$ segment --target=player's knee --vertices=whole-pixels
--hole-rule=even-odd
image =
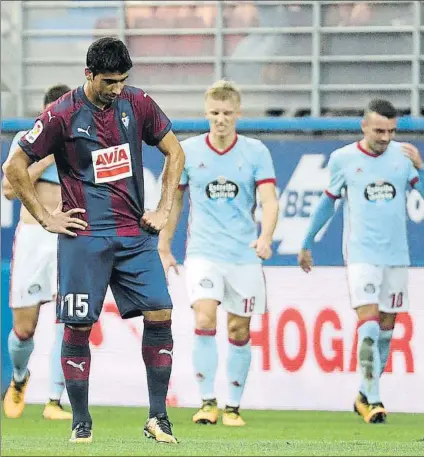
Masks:
[[[196,328],[200,330],[215,330],[216,328],[216,319],[210,316],[203,314],[202,314],[196,317]]]
[[[244,341],[248,339],[250,334],[250,322],[251,318],[246,316],[241,316],[230,313],[228,313],[227,327],[228,331],[228,338],[239,341]]]
[[[228,322],[228,335],[229,339],[237,341],[244,341],[248,340],[250,336],[250,332],[249,323],[241,320],[233,319]]]
[[[199,300],[193,304],[193,309],[195,314],[195,318],[196,328],[200,330],[216,330],[216,318],[218,302],[214,300]]]
[[[229,339],[237,341],[245,341],[249,339],[250,334],[249,329],[241,328],[238,327],[228,328],[228,335]]]
[[[396,315],[395,313],[391,314],[382,312],[380,312],[380,328],[383,330],[393,330],[395,326],[397,313]]]
[[[161,321],[167,321],[171,319],[172,315],[172,310],[170,309],[163,309],[161,310],[149,311],[143,312],[143,317],[144,315],[145,320],[150,321],[156,321],[154,322]]]
[[[23,340],[27,339],[32,338],[35,332],[38,320],[39,311],[39,307],[35,306],[34,307],[13,309],[13,327],[17,335]]]
[[[28,323],[23,323],[15,324],[14,326],[14,330],[19,339],[23,341],[31,338],[34,336],[35,330],[36,325],[35,324],[34,326],[32,322],[26,322]]]
[[[199,311],[198,310],[195,314],[196,328],[200,330],[215,330],[216,328],[216,316],[215,314]]]

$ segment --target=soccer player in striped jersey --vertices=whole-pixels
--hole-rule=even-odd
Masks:
[[[145,435],[161,442],[176,443],[167,414],[165,402],[172,364],[171,302],[162,265],[157,250],[158,233],[167,222],[184,164],[184,153],[171,128],[171,122],[149,95],[142,90],[125,84],[133,64],[125,44],[116,38],[105,37],[94,42],[88,49],[85,72],[86,82],[60,99],[37,119],[32,130],[22,137],[17,148],[2,167],[18,197],[38,222],[49,232],[58,233],[58,287],[57,314],[60,321],[66,323],[62,349],[62,365],[73,413],[71,442],[82,443],[92,441],[92,421],[88,406],[88,387],[91,358],[89,340],[91,327],[99,318],[108,285],[110,285],[123,319],[144,315],[142,353],[146,368],[150,407],[149,417],[144,428]],[[45,208],[37,198],[27,172],[31,163],[42,159],[54,153],[62,191],[62,208],[52,212]],[[165,155],[161,200],[156,211],[145,211],[144,204],[142,140],[157,148]]]

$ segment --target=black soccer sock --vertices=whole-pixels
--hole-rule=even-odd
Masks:
[[[171,374],[173,357],[172,351],[173,349],[173,343],[171,327],[171,320],[165,321],[148,321],[144,319],[144,328],[142,344],[142,353],[146,368],[150,407],[149,418],[154,417],[162,413],[166,414],[166,398],[168,390],[168,386]]]
[[[61,361],[68,395],[72,409],[73,415],[73,420],[72,429],[74,429],[79,422],[88,422],[92,425],[92,420],[88,408],[89,377],[91,357],[89,342],[90,331],[82,331],[65,326],[64,336],[62,344]]]

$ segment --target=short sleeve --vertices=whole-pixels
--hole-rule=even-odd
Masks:
[[[179,183],[179,188],[180,190],[184,190],[189,184],[188,162],[187,155],[187,149],[190,149],[189,144],[191,144],[186,142],[189,140],[184,140],[180,142],[181,146],[184,151],[186,158],[184,168],[181,175]]]
[[[414,167],[413,163],[409,160],[408,161],[408,183],[412,186],[413,186],[419,181],[419,177],[418,170]]]
[[[28,132],[26,131],[21,131],[17,132],[12,141],[9,150],[9,155],[14,151],[19,144],[19,140]]]
[[[330,173],[330,183],[326,191],[327,195],[335,199],[340,198],[342,190],[346,185],[345,179],[343,173],[338,155],[333,153],[330,157],[328,164],[328,168]]]
[[[60,147],[60,143],[63,137],[62,123],[59,116],[48,116],[48,112],[44,111],[36,121],[32,129],[22,136],[18,143],[19,145],[29,157],[34,161],[38,161],[52,154]]]
[[[171,129],[172,125],[170,120],[152,98],[141,90],[137,98],[138,102],[141,105],[138,110],[142,113],[143,123],[142,127],[143,137],[143,141],[150,146],[156,146]]]
[[[186,168],[184,168],[180,178],[179,187],[181,189],[183,189],[188,186],[189,180],[188,174]]]
[[[270,151],[263,143],[260,143],[257,154],[256,159],[256,163],[254,171],[254,177],[257,186],[266,183],[276,183],[275,171]]]

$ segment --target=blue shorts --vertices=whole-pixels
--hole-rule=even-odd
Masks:
[[[139,236],[129,237],[99,237],[81,235],[75,238],[59,234],[58,241],[58,280],[57,317],[59,321],[69,324],[91,324],[98,321],[109,284],[120,313],[123,319],[139,316],[145,311],[172,309],[172,302],[169,295],[164,270],[157,249],[158,236],[145,233]]]

